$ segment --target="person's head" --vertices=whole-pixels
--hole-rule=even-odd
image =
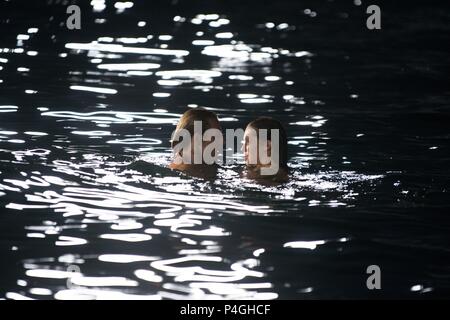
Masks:
[[[211,129],[222,130],[216,114],[213,112],[200,108],[192,109],[185,112],[180,119],[172,136],[171,145],[177,155],[181,157],[184,147],[180,147],[179,143],[182,143],[191,150],[191,155],[192,163],[194,163],[194,150],[202,151],[212,142],[208,141],[203,141],[203,136],[207,130]],[[184,140],[190,137],[189,142]]]
[[[265,166],[275,166],[279,168],[287,169],[287,135],[283,126],[279,121],[269,117],[260,117],[248,124],[245,131],[243,149],[245,161],[248,166],[264,167]],[[264,156],[268,157],[270,159],[264,159]]]

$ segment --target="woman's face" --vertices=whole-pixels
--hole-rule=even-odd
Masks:
[[[242,150],[244,157],[244,158],[246,165],[254,164],[255,160],[252,161],[253,163],[250,162],[250,153],[252,149],[250,143],[256,143],[257,139],[256,138],[252,139],[250,138],[256,133],[254,129],[250,127],[247,127],[244,133],[244,140],[242,146]],[[256,156],[257,158],[257,155],[253,155],[254,157]],[[256,149],[257,151],[257,145],[256,147],[255,151]]]

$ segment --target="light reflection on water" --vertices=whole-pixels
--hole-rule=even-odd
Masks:
[[[115,2],[116,14],[103,18],[88,16],[97,24],[114,24],[125,11],[135,20],[135,29],[124,32],[93,31],[83,41],[56,35],[57,51],[51,53],[32,40],[52,37],[41,26],[30,26],[18,31],[13,43],[0,50],[0,84],[15,90],[17,83],[8,77],[20,77],[27,80],[20,92],[32,98],[32,102],[8,101],[0,105],[0,203],[10,215],[20,218],[19,232],[8,240],[8,251],[21,253],[16,283],[0,294],[10,299],[224,299],[274,299],[281,296],[295,298],[313,294],[330,279],[323,280],[314,272],[324,272],[319,258],[330,259],[331,268],[340,268],[330,256],[353,250],[359,254],[359,244],[353,236],[362,227],[339,213],[362,203],[362,199],[384,197],[375,190],[393,173],[373,165],[367,168],[356,152],[370,132],[363,133],[358,125],[348,121],[352,137],[352,148],[341,150],[335,144],[349,138],[339,125],[338,112],[349,118],[346,107],[332,105],[333,94],[309,94],[309,82],[322,85],[326,81],[311,74],[317,53],[300,42],[290,48],[283,39],[297,28],[292,23],[257,21],[252,31],[260,35],[255,42],[244,41],[245,35],[232,28],[239,22],[219,13],[197,13],[193,15],[168,17],[166,28],[151,29],[152,21],[141,21],[133,2]],[[187,107],[202,106],[217,112],[225,127],[242,127],[254,117],[267,114],[282,119],[289,131],[291,180],[282,186],[266,186],[240,178],[243,161],[241,154],[236,155],[237,164],[222,167],[216,180],[206,181],[170,171],[167,167],[170,160],[169,138],[175,124]],[[58,82],[43,73],[40,63],[50,67],[55,62]],[[91,1],[92,10],[100,15],[111,4],[101,1]],[[353,91],[338,93],[358,104],[360,96]],[[148,161],[149,166],[143,170],[130,166],[136,160]],[[419,293],[430,288],[414,284],[412,291]],[[67,271],[73,265],[79,267],[79,272]],[[313,19],[317,13],[308,9],[308,15]],[[337,224],[329,227],[330,220]]]
[[[26,278],[32,278],[45,288],[45,279],[61,279],[61,283],[50,292],[30,289],[31,297],[38,298],[44,293],[57,299],[129,299],[192,298],[196,299],[231,298],[273,299],[279,296],[273,291],[273,286],[265,278],[266,272],[258,270],[260,254],[264,252],[263,247],[250,258],[242,260],[231,260],[221,257],[224,248],[223,239],[233,237],[233,232],[214,219],[217,214],[248,215],[278,214],[282,212],[270,203],[263,205],[254,204],[235,194],[249,190],[258,190],[276,199],[289,199],[307,206],[345,206],[347,202],[352,200],[350,186],[352,182],[370,181],[382,177],[359,175],[353,172],[324,172],[317,174],[294,174],[291,182],[282,187],[265,187],[250,181],[236,179],[236,172],[232,169],[223,170],[222,178],[214,182],[203,182],[159,169],[167,164],[170,155],[166,152],[166,160],[154,168],[155,177],[126,167],[129,162],[116,162],[111,158],[93,154],[82,154],[83,161],[55,160],[30,173],[26,173],[14,179],[3,178],[0,187],[4,192],[13,192],[23,195],[23,200],[8,202],[6,208],[31,214],[40,212],[53,213],[56,221],[42,221],[41,225],[37,224],[25,226],[27,237],[55,247],[71,248],[71,252],[78,252],[80,247],[91,246],[100,241],[116,248],[110,253],[111,248],[97,254],[80,254],[71,259],[46,260],[42,259],[29,259],[24,265]],[[96,262],[125,265],[132,273],[127,278],[115,273],[109,276],[76,275],[64,270],[70,265],[88,265]],[[171,244],[177,249],[171,256],[168,252],[152,249],[144,251],[144,247],[152,248],[151,242],[159,243],[169,241],[178,241],[179,245]],[[42,159],[49,156],[50,150],[35,152],[12,151],[18,161],[25,162],[38,154]],[[315,249],[317,245],[324,244],[326,240],[286,242],[283,247]],[[148,144],[148,140],[141,138],[106,140],[105,143],[117,142]],[[154,294],[142,294],[142,283],[163,283],[162,287],[150,289]],[[315,200],[319,192],[334,191],[335,198]],[[75,134],[110,138],[108,134],[87,131]],[[132,255],[129,245],[135,246],[136,252],[146,252],[157,256]],[[13,299],[25,298],[18,293],[9,292],[7,297]],[[74,288],[64,289],[65,281],[70,277]],[[123,251],[117,248],[118,243],[127,243],[128,249]],[[298,195],[312,189],[313,198]],[[84,121],[98,121],[97,115],[92,115]],[[152,144],[161,145],[161,141],[150,139]],[[149,155],[144,158],[151,163],[153,158]],[[100,264],[94,275],[103,268]],[[114,122],[117,118],[110,118],[109,123]],[[127,288],[127,294],[119,288]],[[50,169],[48,174],[41,173]]]

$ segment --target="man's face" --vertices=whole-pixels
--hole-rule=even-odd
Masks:
[[[260,137],[255,129],[251,127],[247,127],[244,133],[244,140],[242,146],[242,150],[244,157],[245,162],[247,166],[267,164],[271,163],[271,148],[272,144],[270,139],[266,139],[266,136]],[[263,139],[266,141],[259,141]]]

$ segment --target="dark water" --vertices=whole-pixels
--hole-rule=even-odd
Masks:
[[[225,298],[229,299],[409,298],[450,297],[449,140],[449,67],[450,13],[444,1],[419,4],[395,1],[381,2],[382,30],[370,31],[365,27],[367,2],[349,1],[152,1],[134,1],[132,8],[116,9],[113,2],[92,1],[72,1],[82,8],[82,29],[70,31],[65,27],[66,15],[63,1],[0,1],[0,297],[10,299],[30,298],[39,299],[134,299]],[[165,168],[170,159],[169,137],[180,114],[196,104],[217,112],[225,128],[240,128],[259,115],[271,115],[286,123],[290,144],[291,182],[279,187],[266,187],[238,178],[244,159],[237,153],[236,164],[223,167],[217,180],[206,181],[174,173]],[[381,270],[381,291],[368,291],[366,267],[377,264]],[[145,172],[130,169],[128,165],[138,158],[151,163]]]

